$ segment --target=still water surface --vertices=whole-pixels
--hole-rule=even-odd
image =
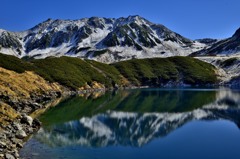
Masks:
[[[84,97],[74,97],[66,100],[55,107],[50,109],[39,118],[43,123],[42,128],[25,145],[20,153],[22,158],[41,159],[153,159],[157,158],[172,159],[177,159],[181,158],[188,159],[239,159],[240,155],[239,146],[240,148],[240,91],[236,90],[220,89],[142,89],[138,90],[129,90],[107,93],[101,96],[95,95]]]

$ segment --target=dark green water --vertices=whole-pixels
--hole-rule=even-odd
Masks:
[[[64,101],[57,106],[49,110],[39,118],[43,123],[42,127],[36,135],[26,143],[24,147],[20,152],[21,158],[42,159],[146,159],[162,158],[171,159],[179,158],[190,159],[239,159],[240,155],[239,146],[240,148],[240,91],[236,90],[216,89],[143,89],[139,90],[132,90],[107,93],[97,98],[90,97],[75,97]]]

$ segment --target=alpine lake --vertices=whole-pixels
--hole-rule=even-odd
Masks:
[[[172,89],[145,89],[121,90],[99,94],[97,93],[84,96],[77,96],[66,99],[56,106],[51,108],[44,113],[39,118],[42,123],[42,127],[24,146],[20,151],[21,158],[26,159],[128,159],[233,159],[239,159],[240,155],[240,90],[236,89],[218,88],[214,89],[178,88]]]

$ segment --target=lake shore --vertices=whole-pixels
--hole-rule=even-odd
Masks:
[[[27,142],[31,135],[38,131],[41,126],[40,122],[37,118],[40,114],[44,113],[47,109],[58,104],[62,99],[72,96],[76,95],[80,95],[82,96],[96,92],[100,92],[111,91],[102,87],[102,89],[98,88],[99,89],[86,89],[78,91],[71,91],[66,89],[61,92],[54,92],[48,93],[48,95],[44,94],[40,96],[33,97],[34,100],[26,101],[25,100],[16,102],[11,101],[7,102],[13,102],[16,107],[21,107],[21,105],[24,105],[24,109],[21,109],[17,111],[11,107],[7,105],[2,106],[2,108],[9,112],[14,112],[9,116],[11,117],[6,118],[5,123],[1,121],[0,134],[0,158],[19,158],[19,151],[23,146],[25,142]],[[117,89],[130,89],[149,88],[149,86],[145,86],[137,87],[133,87],[119,88]]]
[[[41,95],[33,96],[30,100],[26,101],[25,99],[14,101],[10,98],[4,102],[0,102],[1,109],[0,120],[1,125],[0,128],[0,158],[13,159],[19,159],[19,150],[23,147],[24,143],[28,141],[32,134],[38,131],[41,126],[41,122],[36,118],[51,107],[55,106],[62,100],[71,96],[78,95],[83,96],[95,92],[106,92],[105,88],[97,89],[88,89],[77,91],[72,91],[65,89],[61,92],[53,91],[49,93],[45,93]],[[13,103],[13,105],[7,104],[5,103]],[[16,108],[22,108],[17,110]]]
[[[237,158],[239,152],[236,145],[234,149],[230,145],[238,144],[239,132],[239,99],[240,91],[226,88],[203,88],[159,88],[133,89],[110,91],[100,96],[88,95],[81,96],[77,95],[64,100],[56,106],[51,108],[38,118],[42,123],[40,130],[36,133],[25,143],[23,148],[18,152],[23,159],[33,158],[37,159],[56,158],[66,158],[73,159],[84,158],[88,159],[101,158],[136,158],[147,159],[151,153],[150,158],[166,158],[170,155],[162,155],[165,154],[172,154],[172,147],[176,145],[176,149],[189,142],[189,149],[183,148],[182,158],[186,157],[187,152],[194,146],[197,147],[195,153],[189,158],[194,158],[202,147],[199,142],[209,146],[203,154],[213,156],[217,153],[208,151],[212,149],[218,151],[220,147],[225,148],[226,141],[229,141],[229,151],[221,151],[221,156],[229,155],[234,151],[230,158]],[[182,127],[187,127],[192,123],[194,127],[182,132]],[[166,140],[170,144],[169,148],[164,151],[158,151],[166,149]],[[222,131],[221,137],[217,136],[214,141],[211,139]],[[206,129],[195,123],[201,123],[209,128]],[[196,134],[203,135],[201,139],[196,138]],[[225,132],[235,132],[226,136]],[[218,141],[224,138],[223,145]],[[179,154],[170,158],[179,158]],[[155,145],[158,141],[163,144]],[[180,133],[180,136],[176,136],[172,135]],[[219,127],[215,130],[214,125]],[[194,129],[195,133],[190,132]],[[174,138],[167,140],[172,136]],[[202,155],[199,159],[204,158]],[[182,140],[181,144],[178,140]],[[152,145],[150,150],[149,145]],[[219,146],[216,150],[216,146]]]
[[[15,159],[19,158],[19,156],[18,152],[23,146],[23,144],[27,141],[29,137],[39,129],[41,125],[40,121],[36,118],[38,113],[42,112],[39,110],[45,110],[49,107],[57,104],[60,100],[60,94],[57,92],[52,92],[49,96],[44,95],[41,97],[38,96],[38,100],[39,102],[32,100],[27,101],[23,100],[18,100],[18,102],[14,103],[13,107],[8,104],[11,101],[5,102],[7,103],[2,102],[0,103],[1,107],[1,118],[0,123],[1,121],[0,132],[0,158],[12,159],[16,158]],[[16,107],[21,107],[22,109],[17,110],[13,108]],[[44,101],[45,102],[40,102],[40,101]],[[23,107],[21,106],[24,105]]]

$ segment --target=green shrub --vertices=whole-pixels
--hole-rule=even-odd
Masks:
[[[31,64],[24,61],[16,57],[9,55],[0,54],[0,67],[2,67],[6,69],[10,70],[20,73],[26,72],[24,71],[31,68]]]
[[[223,67],[228,67],[234,64],[238,59],[236,58],[230,58],[222,62],[220,62],[220,66]]]

